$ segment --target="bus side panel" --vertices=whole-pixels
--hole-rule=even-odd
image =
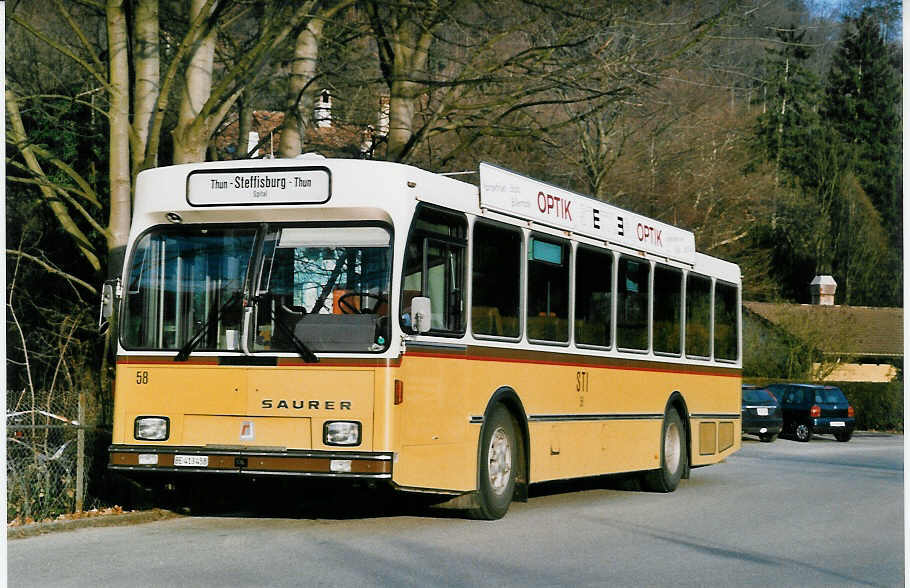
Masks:
[[[739,448],[739,377],[706,373],[689,373],[684,366],[677,371],[670,365],[650,363],[615,365],[578,358],[579,363],[541,363],[541,353],[528,361],[498,361],[486,358],[482,361],[471,361],[470,415],[482,415],[491,392],[505,385],[517,391],[529,419],[531,482],[613,473],[656,469],[660,464],[660,444],[663,415],[668,400],[676,390],[683,396],[690,414],[726,415],[724,419],[717,419],[724,431],[722,436],[730,441],[723,443],[710,455],[702,455],[698,443],[698,432],[694,423],[691,436],[693,464],[702,465],[719,461]],[[474,425],[473,438],[479,436],[480,426]]]
[[[691,416],[692,465],[705,465],[718,462],[740,448],[739,395],[740,378],[732,373],[701,373],[663,363],[619,361],[560,356],[557,361],[542,362],[543,354],[532,352],[499,357],[493,351],[472,348],[464,358],[426,354],[417,357],[407,354],[396,377],[404,383],[404,404],[394,407],[395,437],[400,446],[394,481],[402,486],[471,491],[476,486],[477,446],[482,426],[479,422],[493,393],[504,386],[515,390],[529,418],[531,482],[654,469],[660,466],[660,440],[665,407],[673,392],[680,392]],[[700,423],[707,421],[717,424],[712,451],[708,454],[701,445]]]
[[[395,376],[403,384],[403,402],[393,408],[395,437],[400,445],[393,471],[394,482],[400,486],[459,491],[475,490],[477,452],[476,439],[469,438],[469,424],[465,396],[467,362],[461,357],[448,357],[443,354],[406,353]]]
[[[659,465],[659,443],[661,422],[655,419],[623,418],[623,414],[662,413],[667,396],[637,392],[632,395],[626,391],[641,384],[641,374],[588,365],[543,364],[535,362],[494,362],[486,361],[474,367],[476,390],[491,390],[503,385],[511,386],[519,395],[529,418],[531,482],[655,468]]]
[[[691,417],[690,425],[691,441],[691,465],[708,465],[722,461],[728,456],[741,448],[741,379],[738,375],[734,377],[728,376],[703,376],[699,378],[693,378],[686,392],[686,399]]]

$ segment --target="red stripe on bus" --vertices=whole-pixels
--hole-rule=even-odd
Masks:
[[[451,359],[511,363],[573,367],[587,367],[628,371],[652,372],[657,373],[673,373],[687,375],[709,375],[725,377],[740,377],[739,368],[714,368],[710,366],[705,366],[704,371],[684,370],[669,368],[664,368],[637,366],[624,366],[609,363],[612,358],[591,358],[597,363],[592,363],[512,358],[496,356],[462,355],[422,352],[406,352],[406,356],[439,359]],[[731,370],[737,370],[731,374]]]

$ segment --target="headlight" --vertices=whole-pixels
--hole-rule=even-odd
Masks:
[[[361,441],[360,436],[361,426],[360,422],[352,421],[327,421],[324,426],[324,442],[326,445],[341,446],[352,446],[359,445]]]
[[[136,417],[134,428],[134,437],[138,440],[145,440],[160,441],[167,440],[169,436],[169,421],[168,417],[150,416]]]

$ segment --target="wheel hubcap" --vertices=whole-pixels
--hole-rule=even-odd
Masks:
[[[512,455],[510,441],[503,428],[500,427],[495,430],[491,438],[488,453],[488,469],[490,486],[495,494],[500,495],[506,490],[509,483],[512,469]]]
[[[667,469],[670,474],[675,474],[679,467],[681,452],[681,440],[679,428],[675,423],[670,423],[667,427],[665,435],[664,446],[664,458]]]

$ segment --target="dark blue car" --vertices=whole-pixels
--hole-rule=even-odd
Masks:
[[[783,414],[783,431],[794,436],[799,441],[808,442],[814,434],[832,434],[839,442],[846,442],[851,439],[855,426],[854,410],[841,390],[834,386],[810,384],[773,384],[768,387],[779,400]]]
[[[781,431],[782,423],[782,417],[778,402],[774,395],[766,388],[758,386],[742,385],[742,433],[747,434],[753,434],[758,436],[762,442],[773,442]]]

